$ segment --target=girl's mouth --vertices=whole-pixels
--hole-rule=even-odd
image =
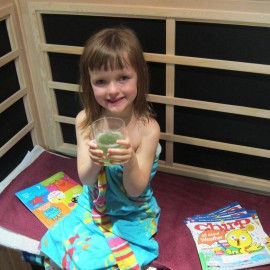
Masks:
[[[121,98],[116,99],[112,100],[112,99],[107,100],[108,103],[112,104],[116,104],[120,102],[125,98],[123,97]]]

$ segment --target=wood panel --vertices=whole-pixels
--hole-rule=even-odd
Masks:
[[[19,100],[23,100],[26,114],[29,124],[22,129],[18,134],[13,137],[3,145],[0,149],[0,157],[7,153],[17,142],[29,132],[31,133],[32,137],[33,143],[39,143],[44,146],[43,140],[43,136],[40,128],[38,125],[38,114],[31,86],[31,81],[29,77],[29,67],[26,60],[25,55],[20,28],[18,28],[18,18],[15,5],[11,2],[6,1],[7,5],[3,6],[5,2],[1,2],[0,11],[0,20],[6,23],[11,48],[11,52],[4,55],[0,58],[0,67],[4,67],[6,65],[11,62],[15,62],[16,71],[20,87],[14,94],[5,100],[0,104],[0,112],[3,112],[14,104]]]
[[[176,55],[175,50],[177,22],[189,22],[222,25],[260,27],[266,31],[270,24],[270,3],[266,1],[195,1],[113,1],[71,1],[60,0],[52,5],[52,1],[41,1],[21,0],[19,4],[27,43],[32,77],[35,87],[36,99],[47,146],[52,150],[58,151],[71,155],[76,155],[76,144],[64,142],[61,124],[74,125],[74,118],[58,114],[56,91],[78,92],[78,84],[62,82],[53,80],[49,57],[51,54],[74,55],[80,56],[82,52],[82,46],[71,46],[67,44],[51,44],[46,41],[42,19],[42,14],[105,17],[109,19],[113,18],[163,20],[166,25],[166,51],[162,53],[145,52],[145,59],[150,63],[159,63],[165,65],[166,80],[165,95],[150,94],[148,98],[151,102],[165,106],[165,127],[160,139],[165,142],[164,147],[165,157],[160,163],[160,170],[199,178],[220,183],[228,183],[239,188],[248,189],[270,195],[269,182],[268,176],[262,179],[249,175],[240,175],[225,171],[221,171],[184,164],[177,164],[174,160],[176,144],[181,144],[200,147],[200,149],[210,149],[239,154],[239,156],[249,156],[266,159],[270,158],[270,149],[251,145],[244,145],[200,137],[194,137],[175,133],[175,108],[179,107],[193,109],[197,111],[208,111],[218,116],[222,113],[243,117],[243,122],[249,117],[260,120],[270,120],[270,110],[263,108],[222,103],[205,100],[176,97],[175,74],[175,66],[181,66],[234,72],[238,76],[243,73],[247,74],[270,75],[270,65],[266,64],[232,60],[217,59],[180,55]]]
[[[2,246],[0,246],[0,262],[1,262],[0,266],[0,270],[16,270],[20,269],[21,270],[32,270],[32,268],[30,264],[26,262],[25,262],[21,259],[21,255],[19,251],[14,250],[6,248]]]

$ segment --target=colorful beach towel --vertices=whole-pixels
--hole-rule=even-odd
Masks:
[[[158,166],[158,153],[153,164],[152,170],[148,185],[142,195],[138,197],[128,197],[124,189],[122,181],[123,166],[116,166],[104,167],[99,174],[97,183],[93,187],[83,186],[83,192],[79,198],[77,207],[67,216],[51,228],[44,236],[41,241],[41,251],[49,257],[57,264],[64,269],[80,270],[109,269],[132,269],[136,270],[148,264],[158,256],[158,245],[153,237],[157,230],[157,225],[160,213],[160,209],[154,197],[150,184]]]

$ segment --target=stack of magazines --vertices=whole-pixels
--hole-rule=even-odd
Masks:
[[[186,218],[185,223],[189,229],[195,242],[203,270],[214,270],[218,269],[229,270],[243,269],[263,265],[270,264],[270,241],[269,236],[265,233],[255,210],[247,210],[241,206],[238,202],[234,202],[214,211],[206,214],[201,214]]]

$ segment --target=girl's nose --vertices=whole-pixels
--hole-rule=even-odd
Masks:
[[[108,93],[110,94],[114,94],[118,93],[118,87],[116,82],[111,82],[109,85],[108,89]]]

